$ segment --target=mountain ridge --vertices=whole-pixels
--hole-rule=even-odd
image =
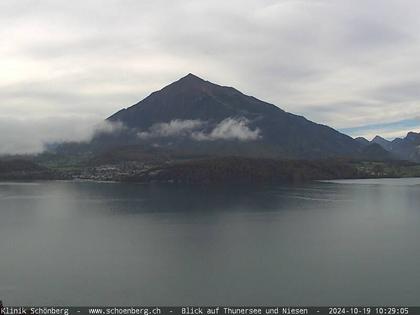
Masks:
[[[413,161],[416,162],[420,162],[420,133],[412,132],[408,132],[405,138],[396,138],[391,141],[385,139],[380,136],[376,136],[370,143],[376,143],[389,152],[395,156],[400,159]]]

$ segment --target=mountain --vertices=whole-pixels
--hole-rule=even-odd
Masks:
[[[368,145],[364,145],[362,152],[363,152],[362,156],[370,160],[394,160],[398,159],[394,154],[386,150],[378,144],[376,143],[369,143]]]
[[[386,150],[388,151],[392,151],[392,145],[391,141],[389,141],[385,139],[380,136],[377,135],[375,138],[373,138],[371,142],[374,143],[378,144]]]
[[[121,110],[109,117],[107,121],[125,127],[117,134],[100,134],[93,141],[97,146],[112,145],[136,145],[146,147],[159,148],[163,151],[180,152],[187,155],[234,155],[258,157],[271,157],[293,159],[314,159],[334,157],[371,158],[370,153],[363,144],[327,126],[315,123],[303,117],[289,113],[274,105],[244,94],[232,87],[222,86],[204,80],[192,74],[188,75],[150,95],[133,106]],[[375,159],[382,154],[388,156],[385,151],[377,147],[374,151]]]
[[[386,150],[390,152],[395,156],[401,159],[408,160],[416,162],[420,162],[420,133],[409,132],[405,138],[397,138],[392,141],[389,141],[377,136],[371,141],[382,146]]]
[[[360,144],[364,146],[366,146],[370,144],[371,144],[370,141],[363,137],[358,137],[354,139]]]

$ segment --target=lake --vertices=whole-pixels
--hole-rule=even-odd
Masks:
[[[8,305],[286,305],[314,305],[391,304],[412,306],[420,303],[420,179],[381,179],[319,182],[296,186],[218,187],[206,186],[154,185],[111,183],[50,181],[23,183],[0,183],[0,298]]]

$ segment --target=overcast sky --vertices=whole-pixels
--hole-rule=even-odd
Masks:
[[[409,130],[420,131],[420,2],[403,0],[353,0],[349,1],[299,0],[164,0],[0,0],[0,154],[7,147],[14,152],[37,151],[42,141],[80,139],[91,133],[90,128],[122,107],[130,106],[154,91],[190,72],[218,84],[233,86],[244,92],[317,122],[329,125],[353,136],[373,137],[377,133],[389,138],[405,135]],[[25,145],[18,142],[22,135],[31,137]]]

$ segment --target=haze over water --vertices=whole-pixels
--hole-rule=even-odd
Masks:
[[[232,305],[340,305],[363,304],[420,305],[420,179],[379,179],[311,183],[299,186],[225,187],[160,185],[82,182],[60,182],[0,183],[0,297],[6,305]]]

